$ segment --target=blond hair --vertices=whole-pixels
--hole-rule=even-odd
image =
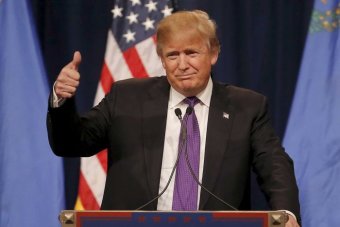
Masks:
[[[216,30],[217,26],[214,20],[210,19],[209,15],[205,12],[200,10],[194,10],[192,11],[179,11],[166,17],[160,21],[157,27],[157,34],[156,32],[157,40],[157,53],[161,56],[162,51],[162,47],[172,35],[181,33],[184,31],[195,31],[203,39],[207,41],[207,46],[211,52],[220,52],[220,45],[219,41],[217,37]]]

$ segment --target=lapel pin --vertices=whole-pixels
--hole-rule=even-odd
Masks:
[[[223,112],[223,118],[225,119],[229,119],[229,114],[225,112]]]

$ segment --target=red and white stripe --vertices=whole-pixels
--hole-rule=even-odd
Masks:
[[[159,58],[156,52],[156,41],[154,36],[147,39],[137,44],[124,52],[121,51],[113,35],[111,29],[108,34],[106,50],[104,62],[98,87],[94,102],[96,106],[109,91],[112,84],[116,81],[135,77],[136,78],[165,75],[165,73]],[[81,169],[78,194],[77,202],[75,208],[78,210],[95,210],[99,209],[102,201],[105,182],[107,171],[107,154],[105,150],[96,155],[88,158],[81,158]]]

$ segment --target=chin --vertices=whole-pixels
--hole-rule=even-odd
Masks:
[[[186,88],[182,88],[181,91],[182,94],[188,97],[197,95],[199,92],[197,92],[197,88],[193,87],[184,87]]]

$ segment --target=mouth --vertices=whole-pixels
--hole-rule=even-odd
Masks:
[[[191,77],[195,74],[190,73],[192,74],[190,74],[176,75],[176,78],[181,79],[183,80],[193,78]]]

